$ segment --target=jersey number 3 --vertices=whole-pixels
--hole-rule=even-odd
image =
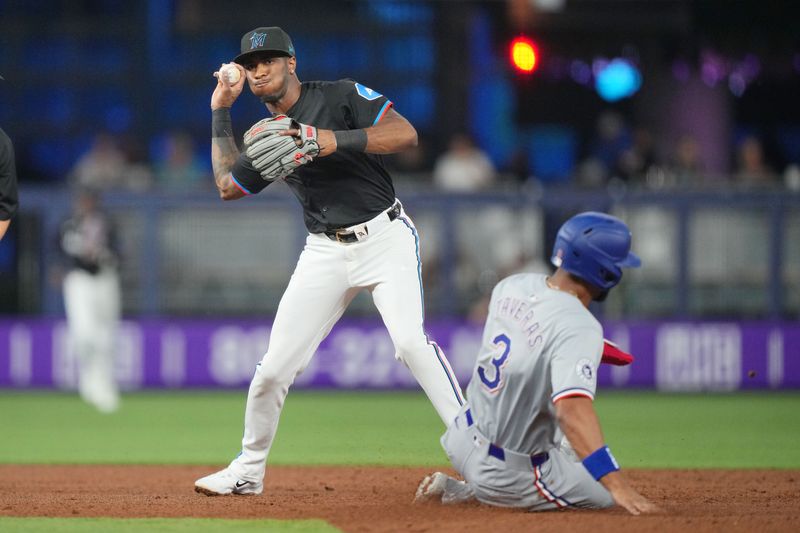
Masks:
[[[510,350],[510,339],[504,334],[500,334],[493,339],[493,344],[498,347],[503,346],[502,354],[492,359],[491,363],[494,368],[493,373],[494,377],[490,379],[487,375],[487,371],[484,367],[479,365],[477,370],[479,377],[482,382],[490,392],[494,392],[503,386],[501,372],[507,361]]]

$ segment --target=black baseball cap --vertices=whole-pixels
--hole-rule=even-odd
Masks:
[[[248,55],[256,53],[271,53],[277,56],[284,56],[291,57],[295,56],[295,51],[291,39],[288,34],[279,27],[260,27],[246,33],[241,40],[241,53],[234,58],[234,62],[242,65]]]

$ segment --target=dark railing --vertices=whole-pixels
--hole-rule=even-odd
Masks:
[[[623,280],[620,290],[614,292],[603,310],[614,318],[692,317],[784,318],[798,316],[800,300],[800,195],[783,191],[610,192],[567,189],[527,189],[476,194],[454,194],[411,188],[398,194],[421,233],[428,315],[451,316],[470,314],[498,278],[518,269],[544,268],[555,230],[565,218],[583,209],[612,212],[628,220],[646,265]],[[126,254],[122,270],[126,314],[139,316],[273,313],[306,236],[297,202],[283,187],[232,203],[221,202],[211,190],[187,194],[151,193],[106,193],[104,204],[118,219]],[[18,306],[5,306],[4,312],[53,315],[62,313],[59,287],[52,282],[49,268],[57,262],[55,238],[59,221],[70,212],[69,191],[55,188],[23,188],[20,195],[22,208],[12,237],[1,245],[15,247]],[[356,314],[371,307],[371,303],[356,300],[351,311]]]

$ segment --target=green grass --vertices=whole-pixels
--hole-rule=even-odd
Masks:
[[[246,390],[223,392],[168,392],[127,394],[120,411],[112,415],[99,415],[72,394],[41,392],[0,392],[0,463],[226,464],[239,451]],[[600,391],[596,404],[606,439],[623,466],[647,468],[800,468],[800,393],[680,394]],[[448,461],[437,440],[444,428],[424,395],[415,393],[335,392],[292,391],[288,397],[269,464],[328,464],[445,465]]]
[[[81,402],[76,395],[44,392],[0,393],[0,427],[4,436],[0,441],[0,463],[225,464],[240,451],[246,390],[228,392],[168,392],[131,394],[124,396],[121,411],[111,415],[100,414]],[[287,399],[269,464],[351,464],[430,465],[446,463],[446,457],[438,443],[438,434],[444,431],[440,420],[424,395],[416,393],[311,393],[292,391]]]
[[[294,521],[262,520],[191,519],[123,519],[101,518],[20,518],[0,517],[0,531],[12,531],[16,533],[104,533],[110,531],[117,533],[138,533],[144,531],[158,533],[273,533],[284,532],[291,533],[336,532],[341,531],[319,520],[298,520]]]
[[[596,402],[598,412],[608,443],[623,466],[649,468],[800,468],[800,393],[753,392],[733,394],[667,394],[645,393],[605,393],[601,391]]]

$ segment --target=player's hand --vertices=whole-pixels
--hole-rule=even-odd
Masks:
[[[279,179],[283,179],[303,165],[310,163],[320,152],[317,136],[317,128],[312,126],[300,123],[284,115],[280,115],[264,119],[256,123],[244,134],[243,141],[245,149],[244,153],[252,161],[252,165],[261,175],[263,179],[269,182]]]
[[[330,155],[336,151],[336,141],[335,136],[332,130],[320,129],[316,129],[316,140],[319,146],[319,152],[316,157],[322,157]],[[298,145],[302,144],[302,137],[300,129],[295,127],[293,127],[277,134],[283,136],[290,136],[295,137],[298,141]],[[298,124],[299,128],[305,126],[304,124]]]
[[[225,107],[231,107],[242,92],[246,78],[246,70],[240,65],[236,64],[236,68],[240,71],[240,79],[235,83],[230,85],[224,77],[219,75],[219,71],[215,71],[213,75],[217,80],[217,84],[211,98],[211,109],[213,110]]]
[[[635,515],[654,513],[660,511],[660,508],[633,489],[628,490],[630,491],[611,493],[616,503],[627,510],[630,514]]]
[[[651,513],[659,512],[660,508],[656,505],[648,500],[629,485],[619,472],[614,472],[604,477],[601,481],[610,492],[616,504],[624,508],[633,515],[637,515]]]

